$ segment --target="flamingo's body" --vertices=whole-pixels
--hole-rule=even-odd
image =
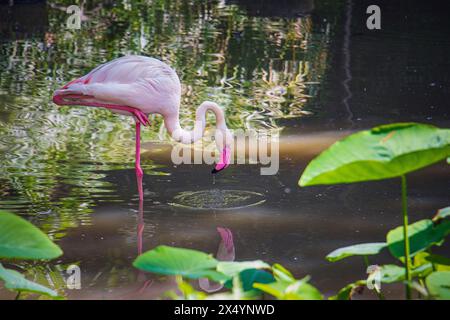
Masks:
[[[146,115],[155,113],[160,114],[164,117],[164,123],[169,133],[176,140],[183,143],[191,143],[201,138],[205,127],[205,115],[208,110],[212,110],[216,116],[216,125],[223,139],[216,142],[221,148],[220,162],[216,166],[212,173],[217,172],[227,167],[230,161],[229,143],[232,138],[225,121],[224,113],[218,105],[212,102],[205,102],[201,104],[196,113],[196,122],[194,130],[188,131],[181,128],[179,120],[179,113],[181,94],[181,84],[176,72],[166,64],[156,59],[142,56],[125,56],[101,65],[82,77],[72,81],[54,93],[53,100],[57,105],[79,105],[108,108],[117,113],[132,115],[136,118],[136,166],[137,174],[142,177],[143,173],[140,164],[140,125],[148,125],[149,121]]]

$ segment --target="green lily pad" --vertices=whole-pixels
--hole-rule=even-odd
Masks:
[[[49,239],[47,235],[30,223],[22,218],[10,213],[4,211],[0,211],[0,258],[36,259],[52,259],[61,255],[62,253],[61,249]]]
[[[362,131],[351,135],[335,143],[313,160],[309,164],[302,175],[299,182],[299,186],[323,185],[358,182],[398,177],[442,160],[450,156],[450,129],[442,129],[429,125],[414,123],[398,123],[376,127],[370,130]]]
[[[245,291],[250,291],[255,290],[252,285],[255,283],[260,283],[265,284],[270,283],[275,281],[273,275],[266,271],[258,269],[247,269],[239,272],[239,278],[241,282],[242,288]],[[232,288],[232,278],[231,280],[226,281],[224,285],[227,288]]]
[[[323,299],[322,293],[313,286],[308,283],[310,277],[306,277],[300,280],[295,279],[289,271],[279,264],[274,264],[272,270],[275,281],[270,283],[254,283],[252,288],[258,289],[273,296],[278,299],[285,300],[319,300]]]
[[[438,271],[430,274],[426,279],[426,284],[429,291],[430,295],[437,299],[444,300],[450,300],[450,271]]]
[[[218,262],[216,270],[219,272],[224,274],[230,277],[232,277],[247,269],[269,269],[270,267],[268,264],[260,260],[257,260],[253,261],[245,261],[241,262],[227,261],[222,261]]]
[[[439,220],[444,219],[448,217],[450,217],[450,205],[449,207],[443,208],[439,210],[437,214],[433,217],[433,221],[435,221],[435,222]]]
[[[216,271],[216,268],[218,261],[208,254],[199,251],[188,249],[165,246],[158,246],[155,249],[148,251],[137,257],[133,264],[133,266],[139,269],[150,272],[167,275],[180,275],[184,277],[192,279],[203,278],[207,278],[218,282],[227,280],[229,277],[221,273]]]
[[[350,256],[359,255],[365,256],[370,255],[374,255],[380,253],[382,249],[388,245],[382,241],[377,243],[368,243],[358,244],[337,249],[327,255],[326,257],[328,261],[335,262],[343,259]]]
[[[329,300],[351,300],[355,292],[358,292],[360,288],[361,289],[365,287],[366,287],[366,281],[364,280],[360,280],[355,282],[347,285],[339,291],[336,295],[329,297]]]
[[[290,282],[283,281],[278,280],[275,282],[263,284],[264,283],[254,283],[253,287],[271,295],[278,299],[283,300],[322,300],[323,298],[322,294],[313,286],[307,283],[307,278],[300,280],[294,280]]]
[[[59,298],[57,292],[44,286],[26,279],[23,275],[18,272],[14,270],[4,268],[0,263],[0,277],[4,282],[5,288],[12,290],[21,292],[22,291],[36,293],[52,297],[53,298]]]
[[[290,271],[289,271],[281,265],[276,263],[272,266],[272,270],[274,277],[278,280],[287,282],[291,282],[296,280]]]
[[[431,254],[424,258],[428,261],[437,265],[444,266],[450,266],[450,259],[446,257],[438,255],[432,254]]]
[[[424,250],[434,245],[440,245],[448,234],[450,233],[450,221],[447,220],[435,225],[431,219],[423,219],[408,226],[408,236],[410,244],[410,253],[411,257]],[[390,231],[387,235],[387,241],[389,250],[394,257],[399,258],[404,257],[403,228],[402,226]]]

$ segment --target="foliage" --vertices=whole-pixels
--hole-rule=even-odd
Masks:
[[[150,272],[167,275],[179,275],[190,279],[207,278],[214,281],[220,282],[224,282],[236,276],[245,270],[270,268],[269,265],[259,260],[254,261],[234,262],[220,262],[208,254],[195,250],[165,246],[158,246],[152,250],[148,251],[137,257],[133,264],[136,268]]]
[[[281,300],[320,300],[323,298],[321,293],[314,287],[308,283],[310,277],[306,277],[300,280],[295,279],[291,273],[279,264],[276,264],[271,268],[276,282],[261,284],[263,283],[254,283],[254,287]]]
[[[413,123],[401,123],[378,127],[355,134],[335,144],[310,163],[300,179],[300,185],[330,184],[382,179],[396,177],[402,177],[402,201],[404,225],[387,232],[386,242],[364,243],[337,249],[326,256],[329,261],[334,262],[354,256],[363,256],[368,266],[367,256],[377,256],[386,246],[391,255],[402,264],[384,264],[370,270],[367,280],[359,280],[346,286],[330,299],[351,299],[355,293],[374,281],[386,284],[400,282],[406,283],[407,297],[411,298],[411,289],[418,291],[420,295],[431,298],[444,299],[448,296],[448,281],[449,259],[431,253],[432,246],[441,245],[450,231],[448,208],[442,210],[432,219],[425,219],[409,225],[406,207],[406,183],[405,174],[448,157],[450,152],[449,139],[449,130]],[[163,274],[179,275],[179,290],[184,298],[206,298],[222,297],[244,299],[258,296],[258,292],[267,294],[277,299],[304,299],[317,300],[323,298],[322,294],[308,282],[309,276],[299,280],[278,263],[270,267],[262,261],[240,262],[219,262],[207,254],[193,250],[161,246],[144,254],[136,259],[135,264],[140,269]],[[192,279],[203,277],[225,284],[232,291],[209,296],[194,289],[190,284],[183,281],[180,276]],[[380,286],[375,286],[375,291],[380,299],[384,299]]]
[[[437,220],[445,218],[450,216],[450,207],[445,207],[447,208],[440,209],[433,219],[433,221],[437,221]]]
[[[246,269],[241,271],[238,275],[242,288],[245,292],[260,291],[253,287],[253,284],[256,283],[264,284],[274,282],[275,280],[274,276],[270,273],[264,270],[256,269]],[[224,283],[224,286],[229,289],[233,287],[233,279],[237,278],[235,275],[232,279],[228,280]],[[257,294],[258,292],[253,293]]]
[[[360,292],[363,290],[366,285],[366,281],[364,280],[360,280],[353,283],[349,284],[340,290],[335,296],[332,296],[328,299],[333,300],[351,300],[355,293]]]
[[[168,297],[179,299],[245,299],[254,298],[263,293],[268,294],[278,299],[287,300],[315,300],[322,299],[321,293],[314,287],[308,283],[308,276],[300,280],[295,279],[291,273],[280,265],[276,264],[271,267],[267,264],[259,260],[238,262],[219,262],[207,254],[199,251],[165,246],[160,246],[137,257],[133,265],[139,269],[165,275],[177,275],[177,282],[181,297],[172,291],[168,293]],[[190,284],[185,281],[181,277],[192,279],[204,278],[224,284],[231,292],[220,293],[207,296],[206,294],[195,290]]]
[[[337,249],[332,252],[326,256],[327,260],[334,262],[338,261],[350,256],[359,255],[365,256],[370,255],[374,255],[380,253],[381,250],[387,246],[387,244],[383,242],[378,243],[366,243],[354,245]]]
[[[433,223],[433,221],[429,219],[425,219],[416,222],[408,226],[409,233],[410,255],[413,256],[422,251],[426,250],[435,245],[441,245],[445,238],[450,232],[450,220],[446,220],[439,223]],[[394,257],[399,258],[404,257],[404,248],[403,227],[398,227],[388,232],[386,241],[388,245],[389,250]]]
[[[14,270],[4,268],[0,263],[0,277],[4,282],[5,288],[16,291],[21,292],[23,291],[28,292],[36,293],[49,296],[55,298],[59,298],[57,292],[37,283],[28,280],[20,273]]]
[[[443,299],[449,299],[449,295],[448,286],[449,282],[448,273],[450,273],[450,259],[445,257],[430,253],[433,246],[442,244],[449,233],[450,220],[445,216],[434,221],[427,219],[416,222],[408,226],[409,232],[409,242],[411,245],[411,254],[414,258],[414,262],[411,270],[411,276],[412,280],[410,286],[415,289],[421,294],[430,298]],[[406,279],[405,275],[403,237],[402,227],[398,227],[388,232],[387,237],[387,245],[392,256],[404,264],[403,265],[388,264],[379,266],[375,272],[379,272],[379,279],[381,283],[388,283],[404,282]],[[351,254],[345,255],[345,253],[360,252],[366,252],[365,256],[372,254],[377,254],[376,250],[356,250],[351,246],[335,250],[327,256],[329,261],[337,261],[351,256],[356,254]],[[367,280],[360,280],[345,287],[335,296],[331,299],[351,299],[353,293],[366,284]],[[360,248],[373,248],[371,244],[361,245],[355,245]],[[416,282],[412,281],[415,279],[419,280]],[[422,284],[426,282],[426,287]]]
[[[36,259],[52,259],[61,255],[62,253],[61,249],[50,240],[44,233],[27,221],[13,214],[4,211],[0,211],[0,258]]]
[[[216,271],[218,261],[211,256],[205,253],[193,250],[164,246],[159,246],[154,249],[147,252],[141,255],[134,261],[133,265],[137,268],[145,271],[168,275],[180,275],[187,278],[196,279],[206,277],[213,279],[211,280],[220,281],[228,278],[223,273]]]
[[[430,274],[426,279],[426,284],[429,291],[430,295],[437,298],[437,299],[441,299],[450,300],[450,271],[438,271]]]
[[[222,273],[229,277],[233,277],[244,271],[249,270],[270,269],[270,266],[265,262],[258,260],[253,261],[247,261],[241,262],[227,261],[219,262],[217,266],[217,271]]]
[[[389,282],[404,280],[406,284],[406,298],[410,299],[413,285],[412,276],[423,273],[424,265],[413,270],[411,263],[411,258],[421,251],[427,250],[434,245],[440,245],[450,230],[450,221],[439,221],[449,215],[447,209],[442,209],[433,220],[424,220],[408,225],[406,174],[445,159],[450,156],[450,129],[442,129],[429,125],[414,123],[395,123],[380,126],[353,134],[335,143],[308,164],[299,181],[299,186],[325,185],[387,179],[388,178],[401,177],[401,197],[403,220],[403,226],[396,228],[387,234],[387,245],[391,254],[402,261],[405,267],[392,266],[381,268],[382,280]],[[361,244],[335,250],[326,257],[331,261],[336,261],[352,255],[363,255],[367,261],[367,255],[378,254],[385,244]],[[350,297],[353,289],[351,285],[344,289],[341,297],[346,295]],[[399,275],[404,271],[404,276]]]
[[[61,249],[48,238],[44,233],[27,221],[13,214],[4,211],[0,211],[0,259],[44,259],[46,260],[58,257],[62,254]],[[60,298],[56,291],[50,289],[40,284],[28,280],[20,273],[14,270],[4,268],[0,262],[0,279],[4,281],[4,287],[18,292],[27,292],[36,293],[54,298]]]
[[[445,221],[441,224],[435,226],[432,220],[426,220],[420,221],[410,226],[408,222],[406,174],[449,157],[450,153],[450,130],[417,123],[395,123],[380,126],[353,134],[335,143],[308,164],[299,181],[300,186],[308,186],[322,184],[334,184],[387,179],[388,178],[401,177],[401,197],[403,220],[403,226],[389,232],[387,236],[387,244],[391,253],[398,258],[403,258],[406,288],[406,298],[411,299],[412,276],[414,272],[411,265],[411,257],[433,245],[440,244],[449,231],[449,222]],[[360,245],[338,249],[328,255],[329,261],[336,261],[350,255],[361,254],[365,256],[378,253],[383,248],[369,244],[360,244]],[[398,268],[388,268],[387,279],[399,279]],[[436,216],[435,220],[448,215],[445,209]],[[394,276],[390,273],[395,269]]]
[[[300,186],[308,186],[322,184],[334,184],[386,179],[401,176],[444,159],[450,155],[450,129],[442,129],[429,125],[414,123],[398,123],[376,127],[370,130],[362,131],[349,136],[337,142],[323,152],[308,165],[301,177],[299,182]]]

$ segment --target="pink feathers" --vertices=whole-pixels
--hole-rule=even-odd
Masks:
[[[224,136],[232,136],[227,128],[223,110],[216,104],[212,102],[203,102],[196,114],[196,129],[189,131],[181,128],[179,118],[179,111],[181,95],[181,84],[175,71],[166,64],[156,59],[142,56],[125,56],[100,65],[84,76],[70,82],[54,92],[53,103],[60,105],[80,105],[94,107],[103,107],[117,113],[134,116],[137,124],[136,131],[140,130],[140,124],[145,126],[150,124],[147,115],[155,113],[160,114],[164,117],[164,123],[170,135],[179,142],[186,143],[192,143],[201,138],[205,127],[205,114],[209,109],[215,113],[217,126]],[[213,173],[223,170],[230,164],[230,149],[227,145],[221,152],[220,160],[214,168]],[[140,132],[137,132],[136,143],[136,153],[140,150],[138,138]],[[136,162],[136,168],[141,167]],[[136,161],[140,159],[137,154]],[[143,174],[140,170],[137,174]]]

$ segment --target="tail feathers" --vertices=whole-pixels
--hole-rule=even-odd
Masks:
[[[74,83],[66,88],[59,89],[54,92],[54,95],[89,95],[88,93],[87,86],[83,84]]]

